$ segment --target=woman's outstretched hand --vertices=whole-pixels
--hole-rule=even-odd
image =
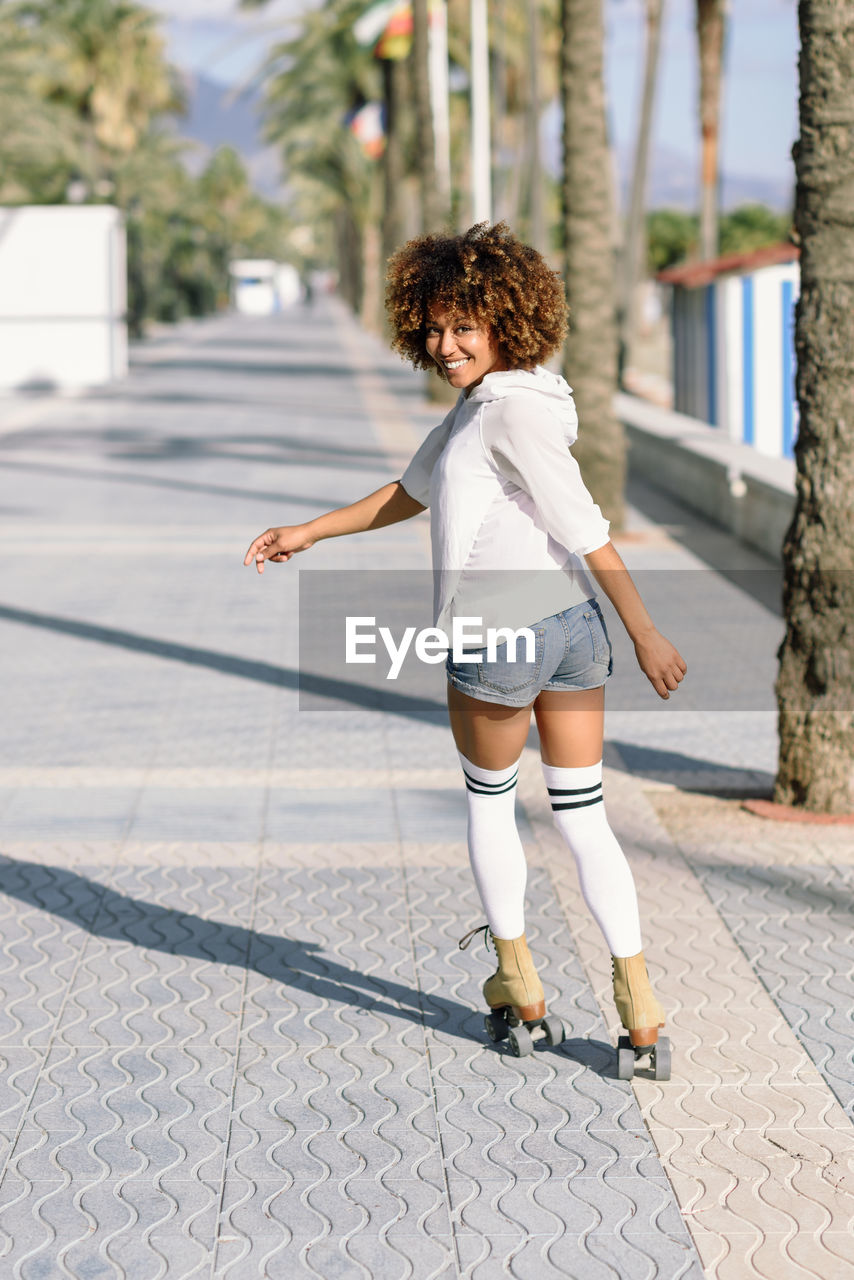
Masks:
[[[309,549],[314,543],[315,539],[310,536],[305,525],[299,525],[268,529],[253,541],[247,552],[243,564],[249,567],[254,561],[258,574],[263,573],[266,560],[280,563],[287,561],[296,553]]]
[[[675,647],[654,627],[647,630],[634,641],[635,652],[640,667],[662,699],[668,699],[671,692],[676,690],[687,671],[687,665]]]

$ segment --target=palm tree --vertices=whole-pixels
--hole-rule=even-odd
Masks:
[[[601,0],[562,0],[561,91],[564,118],[563,139],[563,194],[566,286],[570,308],[570,335],[565,349],[564,372],[575,393],[583,432],[574,451],[592,493],[616,529],[622,526],[624,515],[625,445],[623,428],[614,413],[613,400],[617,382],[617,341],[612,226],[611,163],[606,130],[603,73],[603,29]]]
[[[647,34],[644,67],[644,81],[630,196],[624,236],[620,298],[620,379],[624,368],[629,362],[636,329],[636,289],[640,271],[644,269],[646,256],[645,215],[646,180],[650,145],[664,0],[646,0],[646,18]]]
[[[529,216],[529,239],[533,246],[542,252],[547,251],[544,203],[544,181],[540,137],[542,103],[541,98],[541,67],[542,61],[540,0],[528,0],[528,111],[528,151],[530,167],[528,212]]]
[[[386,138],[382,161],[383,183],[382,242],[382,275],[385,276],[385,264],[405,239],[404,180],[406,169],[403,141],[403,117],[406,101],[406,69],[403,60],[384,58],[381,61]]]
[[[854,811],[854,451],[854,405],[851,394],[854,335],[854,235],[849,194],[854,173],[854,154],[849,142],[854,132],[854,87],[850,72],[850,51],[854,42],[854,12],[848,0],[800,0],[800,133],[794,151],[797,178],[794,226],[801,245],[801,291],[796,320],[797,380],[800,422],[796,451],[797,489],[795,513],[784,543],[784,607],[786,626],[776,687],[780,742],[774,800],[815,812],[838,813]]]
[[[18,13],[33,23],[40,39],[44,61],[39,83],[43,97],[73,119],[78,139],[77,167],[95,194],[106,194],[117,162],[134,150],[155,116],[180,109],[181,95],[164,55],[163,41],[157,30],[157,15],[129,0],[30,0],[16,7]]]
[[[378,292],[379,246],[374,247],[375,229],[383,209],[381,175],[374,160],[367,158],[346,126],[346,117],[381,94],[378,63],[357,44],[351,28],[365,6],[353,0],[327,0],[321,9],[307,13],[296,36],[274,48],[266,72],[266,130],[269,140],[280,143],[297,212],[310,227],[331,229],[343,297],[374,327],[381,321]],[[376,266],[366,272],[366,260],[375,260]]]
[[[73,164],[76,142],[73,120],[46,100],[44,93],[44,46],[38,34],[16,9],[4,5],[0,10],[0,121],[0,201],[13,204],[33,197],[35,191],[41,199],[62,200]]]
[[[416,127],[415,161],[419,183],[420,224],[422,232],[437,230],[447,218],[449,211],[443,209],[436,166],[435,139],[430,87],[429,52],[429,0],[413,0],[412,91],[415,109]]]
[[[699,51],[701,147],[700,253],[703,261],[717,257],[718,248],[719,126],[724,36],[727,0],[697,0],[697,30]]]

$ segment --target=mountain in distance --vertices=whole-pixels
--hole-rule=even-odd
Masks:
[[[262,94],[256,89],[239,94],[232,88],[200,74],[184,73],[183,84],[187,108],[186,114],[172,118],[172,127],[175,133],[190,142],[183,157],[188,168],[193,174],[201,172],[216,147],[230,145],[241,155],[255,190],[263,197],[274,200],[282,195],[282,175],[279,149],[265,142],[262,135]]]
[[[647,201],[647,209],[673,208],[692,212],[697,210],[699,203],[699,161],[670,148],[658,147],[650,153]],[[789,172],[776,177],[731,173],[724,170],[721,176],[721,207],[725,212],[748,203],[764,204],[779,213],[791,212],[794,201],[794,165],[789,163]],[[619,155],[621,207],[625,210],[628,205],[633,156],[627,152]]]
[[[174,131],[194,144],[186,149],[185,161],[193,173],[199,172],[218,145],[231,145],[241,154],[256,192],[268,199],[280,199],[283,194],[283,179],[279,149],[266,143],[262,136],[263,99],[257,88],[238,95],[234,89],[201,74],[185,74],[184,81],[188,114],[174,119]],[[665,147],[657,147],[650,156],[647,208],[697,209],[698,205],[699,160]],[[721,186],[722,208],[728,210],[745,203],[760,202],[781,213],[792,209],[794,192],[794,168],[790,161],[786,172],[777,177],[723,173]],[[547,109],[544,119],[544,142],[549,168],[555,178],[559,173],[559,123],[557,110]],[[628,152],[618,156],[622,208],[626,208],[632,156]]]
[[[665,145],[654,146],[649,155],[646,206],[648,210],[670,208],[695,213],[699,208],[700,155],[698,139],[696,156]],[[765,204],[778,213],[790,212],[793,207],[795,175],[793,162],[789,158],[780,168],[779,173],[745,174],[727,170],[725,162],[721,178],[721,209],[728,211],[740,205],[751,203]],[[562,144],[560,111],[557,103],[553,103],[544,111],[542,136],[544,161],[551,176],[558,181],[560,174]],[[627,210],[632,168],[634,161],[633,148],[619,147],[613,160],[616,185],[618,189],[621,212]]]

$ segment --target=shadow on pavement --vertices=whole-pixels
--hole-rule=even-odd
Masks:
[[[129,460],[220,459],[287,466],[305,465],[328,466],[331,460],[344,464],[350,469],[376,470],[378,465],[387,463],[388,453],[375,448],[319,442],[284,434],[197,435],[174,435],[137,428],[92,430],[48,427],[6,434],[0,442],[0,449],[8,453],[21,446],[29,452],[40,449],[70,453],[85,450],[99,450],[106,456]],[[258,445],[266,447],[270,452],[258,453]]]
[[[247,968],[288,987],[306,991],[318,997],[423,1024],[469,1038],[476,1027],[477,1014],[468,1007],[390,979],[364,974],[336,962],[316,943],[296,938],[256,932],[243,926],[223,923],[125,895],[73,871],[2,856],[2,893],[59,917],[99,938],[122,942],[176,956]]]
[[[727,765],[686,755],[682,753],[613,739],[608,744],[620,757],[615,766],[636,776],[643,776],[663,774],[675,781],[680,790],[708,794],[742,796],[765,795],[773,788],[774,775],[750,768]],[[687,773],[695,775],[700,773],[704,775],[703,780],[679,778]]]
[[[184,358],[175,356],[145,362],[145,368],[150,370],[195,371],[208,373],[217,370],[229,375],[238,375],[276,377],[336,378],[352,380],[352,371],[348,363],[294,363],[250,362],[218,359],[214,356],[209,360],[197,358]]]
[[[201,493],[269,503],[302,505],[323,511],[336,507],[337,500],[275,491],[267,492],[215,485],[128,473],[114,472],[92,468],[66,467],[60,465],[0,460],[0,470],[15,470],[80,479],[103,481],[196,493]],[[156,535],[159,531],[156,525],[152,523],[152,534]]]
[[[444,721],[447,715],[444,703],[384,690],[375,690],[352,683],[190,646],[163,641],[114,628],[0,605],[0,618],[14,622],[191,665],[216,670],[225,674],[292,690],[337,702],[344,702],[353,708],[375,710],[433,723],[438,715]]]
[[[782,617],[782,567],[757,550],[738,542],[729,531],[712,523],[695,510],[683,504],[669,492],[659,489],[636,475],[630,475],[626,490],[626,501],[660,527],[664,525],[670,538],[703,561],[718,574],[744,592],[775,616]],[[730,567],[735,562],[739,567]]]
[[[0,855],[3,894],[60,918],[93,936],[212,964],[232,965],[251,970],[287,988],[378,1015],[401,1019],[466,1040],[479,1040],[489,1046],[482,1029],[483,1012],[388,977],[376,977],[338,963],[316,943],[302,939],[256,932],[243,926],[221,922],[124,895],[77,872]],[[558,1051],[604,1077],[615,1075],[614,1049],[606,1041],[567,1039]]]

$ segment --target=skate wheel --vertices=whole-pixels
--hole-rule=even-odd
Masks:
[[[652,1052],[652,1062],[655,1080],[669,1080],[671,1076],[671,1052],[669,1039],[665,1037],[660,1037]]]
[[[635,1051],[628,1036],[622,1036],[618,1038],[617,1057],[617,1078],[623,1080],[631,1080],[634,1075],[636,1060]]]
[[[553,1046],[560,1045],[565,1040],[566,1036],[564,1025],[560,1019],[553,1015],[549,1015],[542,1019],[541,1025],[547,1045]]]
[[[514,1056],[519,1057],[527,1056],[533,1053],[534,1047],[533,1040],[529,1031],[523,1024],[514,1028],[510,1028],[508,1032],[508,1039],[511,1051]]]
[[[501,1014],[492,1013],[485,1016],[484,1021],[484,1028],[489,1039],[493,1042],[500,1042],[507,1038],[509,1033],[509,1029],[506,1017]]]

